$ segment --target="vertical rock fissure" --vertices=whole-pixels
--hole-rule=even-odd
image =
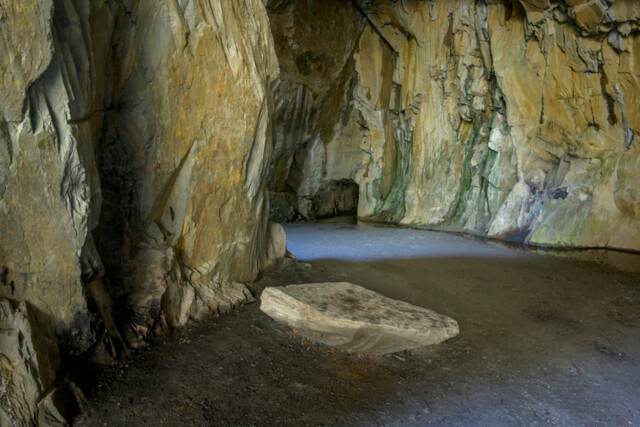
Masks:
[[[616,99],[618,103],[621,113],[621,117],[624,128],[624,146],[625,150],[628,150],[633,142],[635,136],[634,132],[630,127],[626,117],[625,110],[624,95],[617,84],[614,84],[613,86],[615,93]]]

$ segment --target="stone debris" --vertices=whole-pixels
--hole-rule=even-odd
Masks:
[[[357,285],[346,282],[326,282],[265,288],[261,296],[261,310],[271,317],[290,326],[303,335],[331,346],[335,346],[349,352],[363,352],[379,354],[393,353],[422,346],[438,344],[459,334],[458,324],[455,320],[430,310],[401,301],[392,299]]]

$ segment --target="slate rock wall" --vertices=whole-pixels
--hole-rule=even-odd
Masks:
[[[251,298],[246,286],[264,266],[274,266],[282,244],[282,232],[270,237],[268,219],[267,177],[271,151],[272,85],[279,72],[267,14],[263,1],[149,0],[1,0],[0,5],[0,296],[3,311],[0,320],[11,336],[20,336],[21,348],[0,347],[0,421],[28,425],[48,413],[53,424],[67,417],[60,405],[42,397],[58,387],[65,362],[103,350],[114,355],[145,342],[151,335],[205,314],[223,312]],[[31,366],[28,377],[20,366]]]
[[[360,31],[344,31],[343,44],[354,50],[349,57],[340,56],[342,71],[320,87],[341,87],[346,91],[341,98],[306,98],[304,103],[282,102],[311,89],[310,81],[321,81],[329,76],[317,67],[301,71],[292,64],[314,57],[329,45],[305,22],[283,19],[288,8],[304,7],[316,14],[318,22],[331,19],[333,8],[324,9],[321,2],[277,2],[278,7],[268,7],[274,34],[286,34],[291,50],[276,43],[282,74],[275,106],[286,105],[288,117],[300,117],[308,111],[337,110],[318,130],[316,122],[275,121],[276,146],[291,147],[276,154],[270,187],[278,193],[278,204],[288,203],[304,219],[306,202],[339,180],[352,180],[360,186],[358,214],[361,218],[461,231],[544,246],[565,247],[605,247],[640,251],[639,182],[638,166],[640,147],[637,137],[640,125],[639,3],[630,0],[552,1],[362,1],[344,2],[343,7],[351,7],[347,28],[356,28]]]

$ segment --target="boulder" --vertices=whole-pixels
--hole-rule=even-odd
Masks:
[[[261,296],[261,310],[274,319],[288,325],[311,339],[352,352],[366,352],[378,354],[390,353],[440,343],[457,335],[459,331],[457,322],[449,317],[439,314],[431,310],[389,298],[360,286],[346,282],[329,282],[265,288]]]
[[[575,18],[579,26],[585,28],[592,28],[598,25],[602,21],[607,9],[607,5],[603,2],[599,0],[592,0],[590,1],[579,5],[574,8]]]

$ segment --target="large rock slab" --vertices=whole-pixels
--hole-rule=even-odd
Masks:
[[[276,320],[287,324],[309,338],[349,351],[381,354],[395,352],[439,343],[455,336],[460,332],[456,321],[433,311],[404,302],[392,299],[357,285],[346,282],[328,282],[265,288],[261,296],[261,310]]]

